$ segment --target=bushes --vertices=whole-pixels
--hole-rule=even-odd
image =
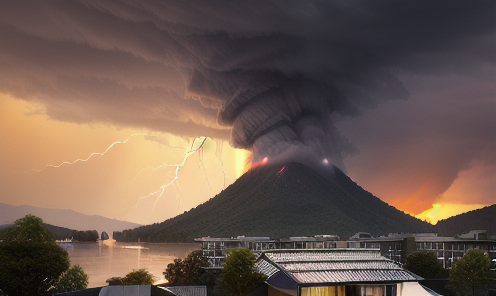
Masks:
[[[140,269],[138,270],[134,270],[126,275],[125,277],[113,277],[106,280],[106,282],[110,285],[108,286],[123,285],[152,285],[154,281],[153,279],[153,275],[145,269]]]

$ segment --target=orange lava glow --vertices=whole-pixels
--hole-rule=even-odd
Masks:
[[[254,169],[260,166],[263,166],[267,164],[269,160],[268,157],[264,157],[262,160],[254,163],[252,161],[251,165],[250,170]]]
[[[414,216],[417,218],[425,221],[434,225],[440,220],[446,219],[453,216],[484,207],[484,205],[476,204],[468,204],[470,205],[462,204],[440,203],[434,203],[430,209],[428,209],[421,213]]]

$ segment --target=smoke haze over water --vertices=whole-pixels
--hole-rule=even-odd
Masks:
[[[0,90],[30,100],[42,101],[52,119],[77,122],[105,122],[125,126],[137,126],[189,136],[230,137],[233,146],[254,150],[254,162],[267,157],[276,161],[294,160],[317,164],[325,158],[344,170],[343,159],[356,151],[336,127],[336,118],[342,116],[357,116],[385,101],[408,99],[409,93],[399,76],[441,75],[470,72],[481,66],[495,69],[495,1],[308,1],[38,1],[32,2],[4,1],[0,10],[1,58],[2,71],[9,74],[0,78]]]

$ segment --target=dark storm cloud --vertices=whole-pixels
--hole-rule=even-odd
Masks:
[[[0,10],[1,58],[2,72],[9,73],[0,79],[0,91],[8,92],[25,99],[42,100],[53,119],[81,122],[105,121],[121,125],[143,126],[154,129],[181,134],[226,137],[227,129],[232,127],[231,140],[236,147],[253,148],[256,161],[268,155],[272,159],[297,159],[316,163],[327,157],[342,168],[342,159],[354,149],[335,127],[335,116],[356,116],[384,101],[408,98],[410,94],[397,75],[444,75],[452,73],[476,73],[480,67],[494,68],[496,2],[490,1],[183,1],[38,1],[34,2],[4,1]]]

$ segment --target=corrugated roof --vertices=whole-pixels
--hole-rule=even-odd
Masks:
[[[272,264],[265,260],[260,260],[255,264],[255,268],[260,272],[268,276],[266,277],[270,277],[274,274],[280,270]]]
[[[301,272],[291,272],[291,276],[298,282],[303,283],[330,283],[353,282],[378,282],[401,281],[414,281],[419,280],[408,272],[403,270],[339,270],[337,271],[323,271]]]
[[[282,271],[290,278],[299,283],[333,283],[356,282],[387,282],[416,281],[423,279],[403,269],[390,260],[380,255],[380,251],[374,250],[301,250],[303,251],[280,252],[270,252],[264,253],[257,265],[257,269],[261,272],[265,273],[269,278],[278,271]]]
[[[175,295],[180,296],[207,296],[207,287],[205,286],[171,286],[169,287],[164,287],[164,289],[171,292]]]
[[[308,262],[331,261],[346,261],[369,260],[376,260],[382,257],[382,258],[387,259],[380,255],[380,252],[376,250],[340,250],[332,251],[328,250],[324,251],[318,251],[304,250],[306,251],[280,252],[268,252],[264,254],[272,261],[277,263],[288,262]]]
[[[385,270],[401,270],[401,268],[393,262],[380,260],[382,261],[354,261],[332,262],[321,262],[317,263],[313,262],[307,263],[283,263],[278,265],[289,271],[315,271],[338,270],[364,270],[368,269]]]

